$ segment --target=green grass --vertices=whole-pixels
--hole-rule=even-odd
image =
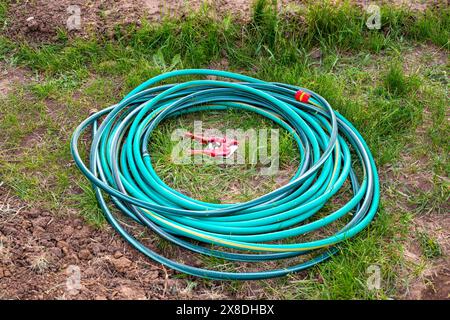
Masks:
[[[425,232],[421,231],[417,233],[418,239],[419,237],[419,242],[424,255],[429,259],[432,259],[438,257],[442,255],[442,250],[440,245],[438,241]]]
[[[4,1],[0,2],[0,26],[2,30],[6,21],[6,16],[8,7],[8,3],[7,1]]]
[[[384,76],[383,83],[384,87],[388,94],[394,97],[404,95],[418,87],[416,83],[415,83],[410,79],[405,76],[404,73],[402,64],[398,63],[394,63],[390,65],[388,72]]]
[[[104,226],[106,222],[106,220],[99,206],[96,198],[95,193],[90,184],[86,182],[82,182],[79,186],[81,192],[72,194],[69,200],[71,200],[73,207],[77,208],[81,216],[92,226],[100,228]]]
[[[413,38],[423,40],[428,40],[437,45],[442,47],[449,48],[450,31],[450,13],[447,7],[442,10],[440,10],[440,14],[436,16],[436,12],[429,10],[426,11],[425,14],[420,16],[415,19],[415,23],[411,26],[411,30],[409,32]]]
[[[433,50],[443,50],[448,56],[448,7],[419,13],[382,6],[382,30],[368,30],[365,26],[366,13],[351,5],[310,4],[300,10],[303,16],[276,11],[274,3],[267,1],[256,1],[251,21],[243,25],[228,16],[217,22],[204,12],[190,15],[183,20],[166,19],[160,26],[143,21],[141,26],[119,27],[114,41],[93,37],[87,39],[71,38],[62,33],[57,43],[42,45],[16,43],[0,35],[0,58],[16,66],[28,68],[31,81],[15,87],[7,97],[1,98],[0,125],[0,181],[4,182],[24,201],[45,207],[59,214],[73,208],[92,225],[102,227],[105,223],[89,185],[74,166],[69,151],[69,138],[75,126],[86,117],[91,108],[101,109],[118,101],[130,90],[143,81],[162,72],[183,68],[209,67],[225,59],[231,70],[266,80],[301,85],[321,94],[359,129],[372,150],[379,168],[397,167],[405,153],[415,161],[428,156],[430,164],[426,172],[433,180],[433,189],[407,193],[408,199],[396,192],[398,181],[382,181],[382,204],[378,217],[368,229],[341,247],[342,252],[331,260],[301,274],[255,283],[268,297],[302,299],[320,298],[327,299],[361,298],[366,299],[384,299],[398,296],[399,282],[398,276],[405,264],[402,254],[403,245],[407,239],[412,216],[420,214],[444,213],[449,197],[448,183],[441,177],[449,176],[448,147],[449,126],[446,113],[448,97],[447,65],[430,65],[425,55],[415,62],[413,70],[408,70],[405,55],[420,42]],[[170,133],[176,128],[192,129],[193,120],[203,120],[203,127],[236,128],[273,128],[274,123],[253,114],[228,111],[198,113],[166,121],[159,126],[152,137],[150,148],[155,169],[165,182],[195,198],[213,202],[245,201],[272,190],[278,177],[268,177],[257,181],[259,165],[177,165],[169,159],[174,142],[170,140]],[[280,165],[287,180],[298,164],[297,152],[292,139],[284,130],[280,130]],[[379,265],[383,283],[379,290],[367,290],[367,268],[372,265]],[[419,237],[425,257],[436,257],[440,248],[436,240],[426,236]],[[225,292],[237,296],[244,293],[249,283],[222,283]],[[204,257],[203,264],[213,267],[224,262]],[[195,280],[207,288],[213,288],[216,282]],[[4,18],[5,2],[0,2],[0,23]],[[158,244],[163,251],[169,251],[170,245],[162,241]],[[417,142],[418,132],[424,126],[422,137],[426,143]],[[235,268],[232,263],[220,266],[226,271]],[[409,211],[398,207],[398,203],[414,207]],[[319,49],[321,56],[318,60],[310,53]],[[88,143],[84,140],[80,149],[85,151]]]
[[[409,200],[410,204],[414,205],[416,213],[420,215],[427,214],[434,212],[440,214],[446,214],[446,206],[450,199],[449,183],[445,181],[440,177],[434,174],[433,179],[433,185],[431,190],[419,190],[412,194]]]
[[[198,199],[216,203],[226,202],[247,201],[276,188],[275,176],[260,175],[261,170],[270,166],[270,163],[261,163],[261,158],[256,157],[254,146],[250,148],[250,140],[256,139],[260,144],[263,140],[258,137],[259,130],[268,130],[272,128],[280,130],[279,143],[279,169],[283,171],[286,183],[293,176],[298,165],[299,158],[294,139],[287,131],[261,116],[248,112],[233,110],[228,111],[200,112],[165,121],[152,135],[149,148],[153,164],[158,175],[163,177],[165,182],[173,187]],[[241,140],[242,154],[246,160],[244,164],[236,163],[233,159],[229,162],[204,157],[201,164],[187,164],[181,165],[172,159],[172,151],[174,147],[186,140],[181,139],[182,135],[172,135],[175,129],[194,132],[194,121],[203,121],[203,130],[219,130],[215,135],[226,135],[226,130],[241,130],[236,132],[243,138],[246,134],[254,134],[253,138]],[[188,148],[202,148],[198,143],[192,143],[188,142],[191,146],[183,144],[184,150]],[[271,151],[270,134],[270,131],[266,140],[269,156]],[[183,152],[180,160],[190,160],[191,157]],[[255,162],[250,162],[251,156],[255,156]],[[177,138],[171,142],[170,136]],[[195,158],[200,159],[200,155]]]

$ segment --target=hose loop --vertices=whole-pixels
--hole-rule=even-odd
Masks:
[[[173,269],[195,276],[225,280],[244,280],[272,278],[303,270],[329,258],[338,251],[336,245],[355,236],[371,222],[377,211],[380,196],[378,175],[373,157],[365,141],[353,125],[330,106],[324,98],[308,89],[286,84],[268,82],[242,75],[218,70],[189,69],[168,72],[148,80],[133,90],[117,104],[93,113],[74,130],[71,142],[71,151],[77,166],[92,184],[99,204],[107,220],[122,237],[146,256]],[[164,119],[202,110],[221,110],[229,108],[255,112],[270,119],[292,134],[300,152],[300,164],[293,178],[285,185],[253,200],[234,204],[213,204],[191,198],[170,187],[159,178],[152,166],[150,137],[154,130]],[[234,261],[255,262],[288,259],[303,255],[307,258],[286,267],[252,272],[225,272],[189,266],[167,258],[146,246],[130,233],[111,211],[104,195],[109,195],[112,202],[122,213],[150,229],[162,238],[193,252]],[[342,188],[347,180],[351,184],[352,197],[338,209],[323,215],[323,208]],[[88,164],[84,162],[78,150],[78,143],[81,136],[91,126],[93,132]],[[301,241],[301,237],[326,228],[339,219],[348,219],[344,227],[318,239]],[[234,80],[193,80],[172,84],[161,84],[166,80],[181,76],[214,76]],[[363,177],[358,176],[353,159],[356,155]]]

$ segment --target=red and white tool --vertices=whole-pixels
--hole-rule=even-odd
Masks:
[[[229,139],[226,137],[207,137],[196,135],[190,132],[186,132],[185,136],[199,142],[203,145],[206,145],[206,148],[202,149],[191,149],[190,151],[192,155],[199,154],[203,154],[207,155],[211,157],[220,157],[227,158],[231,156],[238,148],[238,141],[235,139]]]

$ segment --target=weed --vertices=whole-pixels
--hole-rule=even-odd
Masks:
[[[440,245],[438,241],[432,237],[427,233],[422,231],[418,231],[417,234],[419,242],[420,245],[423,253],[426,258],[431,259],[438,257],[442,255],[442,250]]]
[[[87,222],[96,227],[103,227],[106,221],[102,212],[98,204],[97,199],[91,185],[87,183],[84,183],[79,186],[83,192],[81,193],[72,195],[71,198],[74,204],[78,209],[81,215]]]
[[[42,274],[49,269],[50,265],[50,264],[45,255],[45,254],[41,255],[40,255],[33,258],[31,264],[30,263],[30,268],[35,272],[39,274]]]

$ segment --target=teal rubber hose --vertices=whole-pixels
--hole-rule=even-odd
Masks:
[[[368,226],[376,214],[379,202],[379,181],[375,162],[365,141],[353,125],[330,106],[325,99],[310,90],[286,84],[267,82],[239,74],[216,70],[190,69],[165,73],[148,80],[133,90],[117,104],[92,114],[75,129],[71,142],[71,151],[76,164],[92,184],[100,206],[107,220],[131,245],[150,258],[171,268],[191,275],[213,279],[232,280],[264,279],[281,276],[308,268],[329,258],[338,251],[336,244],[351,238]],[[255,112],[270,119],[291,133],[297,143],[300,156],[300,164],[293,178],[285,185],[269,193],[247,202],[232,204],[213,204],[191,198],[171,188],[160,179],[153,168],[148,148],[152,132],[162,120],[188,113],[205,110],[222,110],[231,108]],[[112,211],[104,195],[108,195],[113,205],[125,215],[147,227],[164,239],[195,253],[236,261],[254,263],[293,258],[302,255],[308,258],[287,267],[255,272],[225,272],[189,266],[167,258],[146,246],[128,232]],[[338,209],[318,218],[313,217],[343,186],[346,181],[351,183],[352,197]],[[300,236],[317,231],[344,217],[349,221],[332,235],[298,243]],[[88,163],[84,162],[78,151],[79,138],[90,126],[93,131]],[[178,76],[215,76],[230,79],[234,81],[196,80],[164,85],[164,81]],[[362,178],[355,173],[355,165],[362,168]]]

